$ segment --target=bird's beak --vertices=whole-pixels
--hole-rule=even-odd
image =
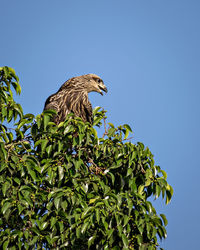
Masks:
[[[99,85],[99,88],[105,92],[107,93],[108,91],[106,86],[104,85]],[[100,94],[103,95],[103,93],[104,92],[100,91]]]

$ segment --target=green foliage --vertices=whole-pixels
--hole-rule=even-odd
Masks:
[[[105,111],[100,108],[94,110],[94,125],[99,126],[104,122],[105,132],[102,137],[98,137],[97,132],[89,123],[84,123],[81,119],[69,114],[66,120],[57,126],[50,120],[55,111],[46,111],[40,115],[24,114],[20,105],[15,103],[11,89],[12,85],[18,94],[21,90],[18,79],[13,69],[3,66],[0,70],[0,117],[1,121],[0,134],[0,202],[1,206],[0,215],[0,245],[2,249],[61,249],[141,249],[156,249],[158,245],[158,236],[161,240],[167,236],[166,230],[167,220],[164,214],[158,214],[152,204],[148,199],[153,196],[156,200],[160,195],[169,203],[173,193],[172,187],[167,183],[167,175],[159,166],[155,166],[153,156],[149,149],[139,142],[134,146],[128,138],[131,128],[127,124],[117,127],[110,123],[106,126],[106,120]],[[9,129],[3,124],[4,120],[8,122],[19,117],[13,129]]]

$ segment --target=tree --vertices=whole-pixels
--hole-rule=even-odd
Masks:
[[[18,78],[12,68],[1,66],[0,71],[0,176],[0,246],[4,249],[77,249],[144,249],[158,249],[158,237],[162,239],[167,237],[166,230],[167,220],[164,214],[158,214],[148,198],[153,197],[157,198],[161,195],[169,204],[174,190],[167,182],[167,174],[159,166],[155,166],[153,156],[149,149],[139,142],[135,145],[127,138],[132,130],[128,124],[116,127],[110,123],[106,123],[105,111],[100,107],[93,110],[94,123],[92,127],[89,123],[84,123],[81,119],[69,114],[66,120],[57,126],[50,120],[55,111],[46,111],[36,117],[32,114],[24,114],[20,105],[13,100],[12,86],[19,95],[21,90]],[[95,126],[101,127],[103,122],[105,129],[104,135],[98,137]],[[7,127],[15,122],[11,129]]]

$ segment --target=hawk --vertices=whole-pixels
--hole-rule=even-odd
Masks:
[[[48,97],[46,101],[44,106],[44,110],[54,109],[57,113],[52,120],[57,124],[58,124],[66,119],[67,114],[72,113],[81,118],[84,122],[88,122],[92,124],[93,120],[92,115],[92,106],[88,98],[88,92],[97,92],[103,95],[102,91],[107,92],[107,89],[102,79],[98,76],[94,74],[88,74],[80,76],[71,78],[64,83],[56,93]]]

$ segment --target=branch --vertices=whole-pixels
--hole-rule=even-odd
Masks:
[[[108,134],[106,126],[106,118],[104,116],[103,121],[104,119],[104,129],[105,131],[102,137],[103,139],[104,137],[104,136]]]

